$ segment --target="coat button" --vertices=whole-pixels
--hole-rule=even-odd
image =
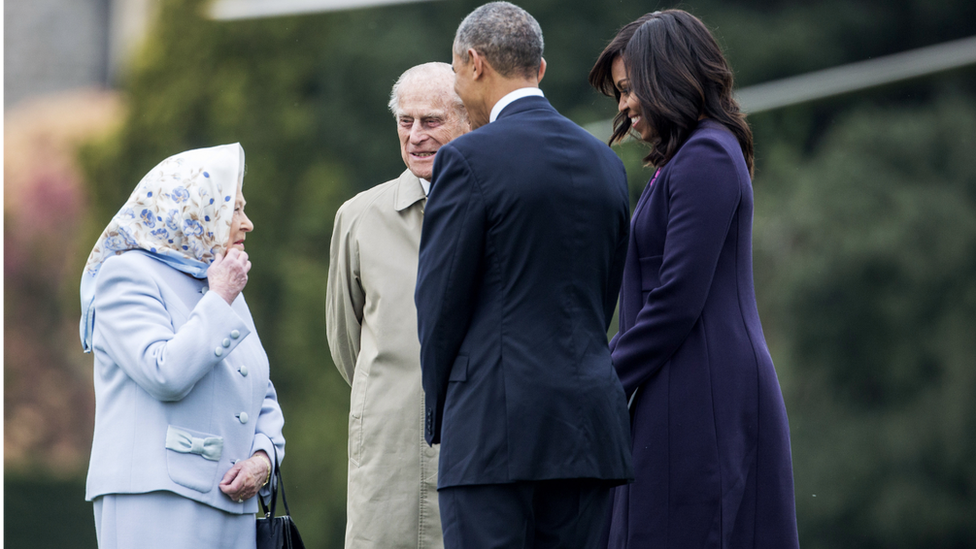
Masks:
[[[230,336],[231,338],[236,340],[237,339],[240,337],[240,333],[239,331],[235,329],[230,332]]]
[[[239,372],[241,376],[246,377],[248,374],[248,368],[244,365],[243,365],[239,368]]]
[[[229,338],[224,338],[221,343],[224,348],[229,348],[231,342]]]
[[[238,417],[238,418],[241,424],[246,424],[248,421],[248,415],[246,412],[242,412],[236,416]]]
[[[215,348],[214,352],[217,357],[221,357],[224,353],[224,349],[220,347],[216,347],[218,348]]]

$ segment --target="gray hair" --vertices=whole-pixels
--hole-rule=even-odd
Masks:
[[[483,55],[492,68],[502,76],[508,78],[515,76],[530,78],[538,74],[542,59],[544,44],[541,28],[536,20],[525,10],[511,3],[499,1],[483,5],[472,12],[463,20],[458,28],[453,46],[453,52],[465,63],[470,62],[468,50],[473,49]]]
[[[442,62],[430,62],[415,66],[405,71],[397,80],[392,89],[388,106],[394,117],[399,117],[400,92],[405,86],[418,84],[429,87],[433,94],[438,86],[442,86],[449,94],[452,106],[463,121],[467,121],[467,112],[461,99],[456,93],[453,86],[455,77],[452,66]]]

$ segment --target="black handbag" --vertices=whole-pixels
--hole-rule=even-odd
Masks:
[[[263,499],[259,497],[265,517],[258,517],[256,523],[256,549],[305,549],[296,525],[291,518],[284,490],[276,448],[274,448],[274,454],[275,466],[271,481],[271,505],[269,510]],[[286,515],[276,517],[275,513],[278,489],[280,489]]]

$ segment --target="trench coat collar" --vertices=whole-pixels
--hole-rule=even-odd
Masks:
[[[398,179],[394,199],[394,204],[396,211],[400,212],[408,208],[417,202],[427,198],[419,178],[412,174],[408,169],[403,172]]]

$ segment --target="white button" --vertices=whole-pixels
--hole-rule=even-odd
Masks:
[[[205,295],[209,290],[210,289],[206,286],[204,286],[200,289],[200,293]]]
[[[239,370],[240,374],[245,377],[248,375],[248,368],[244,365],[242,365]]]
[[[221,357],[224,353],[224,352],[223,348],[219,347],[218,347],[216,348],[215,348],[214,352],[217,357]]]
[[[248,420],[248,415],[246,412],[242,412],[237,416],[241,424],[246,424]]]
[[[235,329],[230,333],[230,337],[235,340],[239,338],[240,337],[240,333],[239,331]]]
[[[224,338],[221,343],[224,348],[229,348],[229,347],[231,344],[231,342],[229,338]]]

